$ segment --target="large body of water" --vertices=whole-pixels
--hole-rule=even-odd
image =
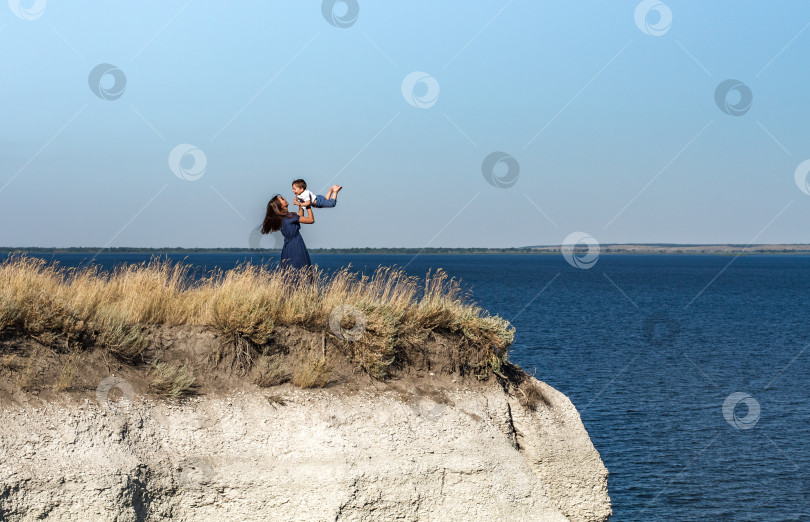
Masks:
[[[568,396],[578,408],[588,432],[610,472],[609,489],[616,520],[810,520],[810,385],[810,256],[744,256],[740,257],[668,255],[603,255],[591,270],[576,269],[558,255],[314,255],[312,262],[329,269],[351,264],[360,271],[382,264],[405,266],[412,275],[424,276],[428,269],[440,267],[463,281],[484,308],[511,321],[518,331],[509,358]],[[239,261],[273,262],[277,256],[222,254],[169,255],[200,267],[229,269]],[[148,260],[148,255],[100,254],[94,261],[103,266]],[[72,267],[91,257],[83,254],[40,255]]]

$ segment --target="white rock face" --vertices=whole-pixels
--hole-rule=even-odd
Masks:
[[[573,405],[564,395],[539,382],[550,403],[530,412],[494,384],[482,390],[445,390],[438,403],[413,393],[309,391],[287,388],[272,390],[285,404],[270,402],[268,391],[241,393],[229,398],[200,397],[178,404],[147,401],[99,404],[94,400],[36,406],[0,405],[0,520],[113,520],[118,521],[173,520],[549,520],[606,520],[611,511],[607,490],[607,472]]]

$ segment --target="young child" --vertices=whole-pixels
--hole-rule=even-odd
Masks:
[[[326,208],[335,206],[338,192],[343,188],[337,184],[332,186],[326,196],[313,194],[311,191],[307,190],[307,183],[302,179],[297,179],[292,182],[292,188],[295,195],[295,204],[305,207]]]

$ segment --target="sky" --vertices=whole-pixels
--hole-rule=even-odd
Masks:
[[[561,244],[573,233],[585,233],[600,243],[807,243],[810,208],[806,170],[810,171],[810,100],[807,59],[810,54],[810,3],[738,1],[431,1],[389,2],[358,0],[318,2],[171,0],[130,2],[11,0],[0,6],[0,116],[0,247],[275,247],[279,238],[256,234],[268,200],[277,192],[291,198],[291,180],[302,176],[314,192],[324,194],[331,184],[343,185],[336,208],[315,210],[316,224],[301,227],[308,247],[512,247]]]

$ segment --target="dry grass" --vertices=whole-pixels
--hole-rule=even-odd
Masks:
[[[70,388],[81,358],[81,352],[74,349],[67,358],[57,381],[54,385],[54,391],[62,391]]]
[[[18,384],[20,388],[25,391],[30,391],[35,389],[38,383],[39,373],[39,369],[35,360],[36,354],[31,354],[23,365],[21,372],[18,378]]]
[[[323,388],[329,383],[332,370],[332,366],[325,358],[309,356],[298,365],[292,377],[291,382],[296,386],[303,388]]]
[[[266,397],[268,401],[274,408],[275,408],[279,407],[277,405],[281,406],[285,406],[287,404],[285,399],[282,397],[278,395],[271,395]]]
[[[0,368],[4,368],[10,370],[14,370],[18,369],[22,364],[19,362],[17,354],[11,353],[0,355]]]
[[[532,411],[536,411],[540,404],[550,407],[551,403],[540,388],[536,385],[526,381],[518,389],[519,394],[518,398],[521,405]]]
[[[156,362],[152,365],[150,389],[159,394],[172,399],[176,399],[182,395],[190,393],[192,387],[196,379],[191,371],[185,366],[181,366],[171,365],[164,362]]]
[[[73,346],[105,348],[124,361],[142,363],[150,342],[143,329],[149,325],[205,325],[219,330],[232,339],[238,366],[247,371],[271,338],[277,325],[299,326],[313,332],[330,332],[329,317],[338,306],[348,307],[363,314],[362,336],[356,339],[332,336],[346,354],[373,377],[385,377],[398,355],[397,346],[425,339],[426,332],[435,331],[456,336],[464,347],[476,347],[461,354],[472,372],[497,372],[513,339],[514,330],[505,319],[487,314],[463,292],[459,282],[439,269],[420,280],[394,268],[380,268],[371,275],[360,275],[345,269],[328,275],[316,268],[306,278],[299,272],[243,263],[230,271],[217,271],[197,282],[188,276],[189,266],[155,258],[147,263],[124,265],[107,274],[96,267],[80,269],[62,268],[22,254],[14,254],[0,264],[0,336],[26,336],[63,353]],[[340,323],[343,329],[353,328],[355,322],[344,317]]]

